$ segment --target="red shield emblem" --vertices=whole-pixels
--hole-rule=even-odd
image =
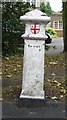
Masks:
[[[31,31],[34,35],[35,34],[39,33],[40,29],[40,25],[38,24],[32,24],[31,27]]]

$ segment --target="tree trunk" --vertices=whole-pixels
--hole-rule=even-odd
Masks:
[[[65,2],[63,2],[63,31],[64,43],[64,52],[67,52],[67,1]]]

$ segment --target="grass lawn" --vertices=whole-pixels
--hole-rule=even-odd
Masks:
[[[46,93],[46,98],[49,98],[55,101],[58,100],[64,100],[64,98],[66,94],[65,77],[66,79],[65,74],[65,54],[63,53],[55,55],[46,55],[45,58],[45,65],[44,67],[45,71],[45,75],[44,86]],[[7,80],[5,81],[9,80],[10,83],[11,78],[14,82],[14,80],[18,79],[18,82],[21,78],[22,80],[22,75],[23,61],[23,57],[18,55],[14,55],[16,56],[5,57],[3,58],[2,63],[2,69],[3,73],[2,73],[3,75],[2,76],[3,80]],[[16,98],[16,93],[17,95],[20,90],[21,86],[22,85],[13,85],[15,86],[3,87],[3,98],[5,98],[5,96],[11,96],[15,98]]]

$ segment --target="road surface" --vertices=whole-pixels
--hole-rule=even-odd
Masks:
[[[62,53],[64,49],[63,37],[59,37],[61,38],[52,38],[52,43],[51,44],[47,44],[47,45],[49,48],[49,50],[45,50],[47,51],[44,53],[49,54],[53,54]]]

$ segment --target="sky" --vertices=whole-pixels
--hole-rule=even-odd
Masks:
[[[53,11],[57,12],[62,10],[62,0],[46,0],[50,2],[50,5]]]

